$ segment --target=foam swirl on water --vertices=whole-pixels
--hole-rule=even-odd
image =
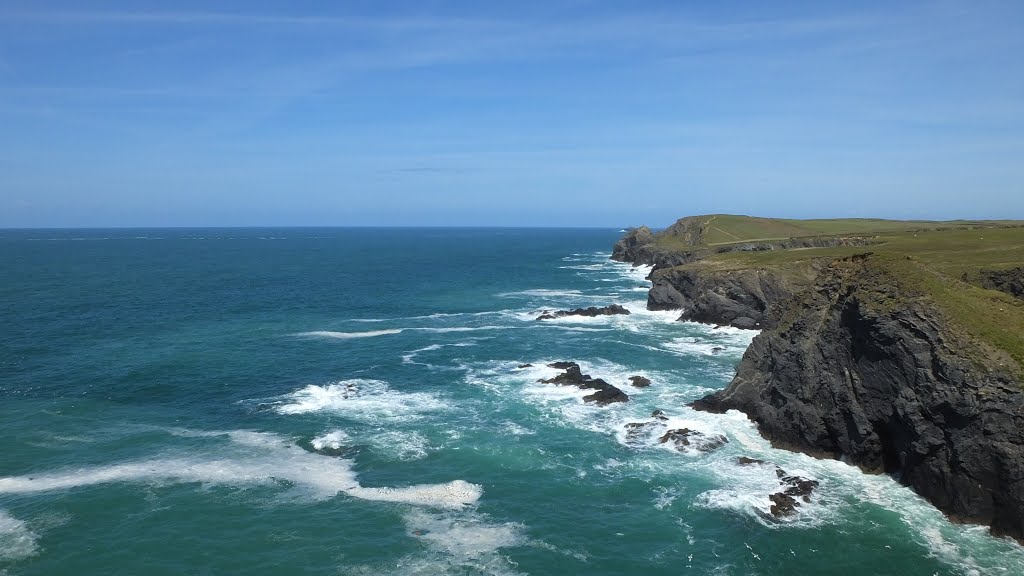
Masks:
[[[233,431],[218,434],[230,439],[230,444],[215,451],[220,457],[159,458],[22,476],[0,478],[0,494],[16,494],[23,495],[70,489],[86,486],[122,482],[157,483],[199,483],[245,487],[253,485],[290,484],[295,491],[315,500],[330,498],[341,492],[360,499],[403,503],[444,508],[461,508],[475,503],[483,493],[480,486],[461,480],[440,484],[427,484],[404,487],[363,487],[358,482],[350,461],[311,453],[276,435],[249,431]],[[4,519],[0,516],[0,531],[5,527]],[[18,527],[7,520],[7,526]]]

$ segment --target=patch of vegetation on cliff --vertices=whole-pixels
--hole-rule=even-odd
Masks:
[[[878,300],[870,303],[883,309],[892,309],[906,304],[910,299],[923,298],[932,302],[954,328],[968,338],[964,342],[977,344],[981,351],[972,355],[981,367],[1002,368],[1024,382],[1024,301],[964,279],[978,278],[979,269],[1010,269],[1024,264],[1024,228],[1019,227],[961,228],[881,233],[876,236],[877,243],[867,247],[841,247],[735,252],[710,254],[703,260],[688,264],[684,268],[722,271],[752,269],[768,269],[798,286],[809,287],[813,271],[841,259],[868,253],[868,268],[881,274],[885,281],[895,283],[897,290],[871,290]]]
[[[1023,225],[1016,221],[983,221],[965,220],[943,221],[867,219],[859,218],[802,220],[766,218],[738,215],[715,214],[682,218],[668,228],[657,234],[655,243],[658,248],[669,250],[682,250],[705,246],[719,246],[724,244],[756,242],[825,236],[859,236],[912,231],[943,230],[964,228]]]

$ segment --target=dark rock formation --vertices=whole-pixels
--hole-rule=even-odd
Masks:
[[[776,304],[786,302],[797,288],[793,283],[773,271],[752,269],[727,271],[708,270],[690,266],[655,272],[651,277],[653,285],[648,296],[648,308],[653,310],[682,309],[681,320],[715,324],[725,324],[747,329],[769,327],[777,321]]]
[[[576,316],[593,317],[605,315],[626,315],[631,314],[629,310],[622,306],[617,304],[613,304],[608,306],[598,308],[598,307],[579,308],[571,310],[556,311],[552,313],[547,311],[538,316],[537,320],[547,320],[570,316]]]
[[[643,376],[636,375],[628,378],[632,386],[639,388],[649,387],[651,383],[650,379]]]
[[[671,442],[675,445],[676,449],[681,451],[686,447],[692,447],[702,452],[709,452],[724,446],[728,441],[723,435],[707,435],[701,432],[687,428],[669,430],[664,435],[659,438],[660,443],[666,443]]]
[[[745,456],[739,456],[736,461],[740,465],[757,465],[764,464],[765,461],[757,459],[750,458]]]
[[[533,365],[528,363],[524,363],[526,364],[521,364],[516,368],[521,369],[529,368],[533,367]]]
[[[667,415],[660,409],[655,409],[657,410],[652,411],[651,417],[663,421],[668,419]]]
[[[977,284],[985,288],[1000,291],[1006,293],[1019,299],[1024,299],[1024,266],[1005,270],[983,270],[979,271]]]
[[[768,496],[772,503],[770,510],[771,515],[777,518],[788,516],[795,514],[795,510],[798,505],[794,498],[782,492],[777,492]]]
[[[647,261],[650,257],[650,247],[655,241],[655,237],[651,230],[645,226],[629,230],[614,246],[612,255],[612,259],[624,262],[633,262],[639,264],[648,263]]]
[[[1024,390],[1009,376],[978,361],[985,356],[948,326],[928,299],[907,294],[882,266],[873,266],[870,256],[861,256],[834,262],[821,270],[811,289],[788,301],[788,307],[774,318],[773,329],[761,333],[747,350],[729,387],[693,403],[695,409],[712,411],[741,410],[758,423],[760,432],[777,446],[835,458],[842,456],[870,472],[892,473],[955,520],[989,524],[995,533],[1024,538]],[[788,509],[789,501],[780,497],[776,503],[781,513]]]
[[[629,397],[619,389],[613,386],[606,384],[604,387],[598,388],[595,393],[583,397],[584,402],[592,402],[602,406],[613,403],[629,401]],[[596,382],[604,382],[597,379]]]
[[[648,435],[653,429],[664,425],[656,421],[649,421],[647,422],[633,422],[625,424],[626,436],[626,441],[631,443],[640,441],[640,440]]]
[[[601,379],[596,379],[582,373],[580,366],[574,362],[555,362],[548,365],[550,367],[564,370],[564,372],[549,379],[539,379],[540,383],[575,386],[581,389],[590,390],[595,390],[595,392],[583,397],[584,402],[593,403],[602,406],[612,403],[629,401],[629,397],[618,388]]]
[[[785,487],[782,491],[771,494],[769,498],[772,503],[770,510],[771,515],[776,518],[781,518],[795,514],[796,508],[800,506],[797,497],[806,503],[810,503],[810,496],[819,485],[817,481],[795,476],[789,476],[782,468],[777,468],[776,473]]]

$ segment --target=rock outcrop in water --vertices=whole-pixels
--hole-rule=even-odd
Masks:
[[[601,407],[612,403],[627,402],[630,398],[618,388],[599,378],[593,378],[589,375],[583,374],[579,365],[574,362],[555,362],[547,366],[554,368],[564,370],[564,372],[552,378],[538,380],[542,383],[573,386],[585,390],[594,390],[595,392],[583,397],[584,402],[597,404]]]
[[[869,472],[892,473],[955,520],[989,525],[993,532],[1024,540],[1024,391],[1014,376],[999,366],[998,355],[965,337],[922,295],[909,292],[869,254],[819,261],[798,269],[762,268],[724,269],[699,263],[698,249],[681,251],[676,258],[689,261],[687,266],[658,268],[658,262],[672,262],[653,247],[633,244],[617,252],[638,256],[635,264],[655,264],[648,304],[651,309],[681,309],[681,320],[757,327],[763,330],[745,353],[733,380],[725,389],[692,403],[695,409],[716,412],[739,409],[758,423],[759,431],[776,446],[831,458],[844,458]],[[772,515],[785,517],[814,486],[796,477],[785,490],[772,495]],[[1019,269],[983,274],[979,284],[1019,297]]]
[[[571,316],[592,317],[612,315],[629,315],[630,311],[621,305],[615,304],[603,307],[598,307],[578,308],[571,310],[562,310],[551,312],[545,310],[536,320],[548,320]]]

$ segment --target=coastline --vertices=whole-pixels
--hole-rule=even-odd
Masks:
[[[691,222],[677,222],[674,238],[690,248],[658,246],[660,238],[645,228],[634,229],[616,244],[612,259],[633,264],[653,264],[648,308],[680,311],[680,320],[763,329],[744,354],[730,385],[691,404],[697,410],[722,413],[736,408],[756,423],[758,431],[776,447],[849,462],[869,473],[888,473],[935,505],[952,521],[988,525],[993,534],[1024,541],[1024,427],[1018,414],[1024,405],[1024,392],[1011,367],[998,365],[1001,358],[968,336],[924,295],[907,293],[902,271],[894,273],[886,256],[874,254],[875,238],[825,238],[792,242],[747,243],[731,248],[702,246]],[[739,249],[750,252],[789,251],[785,246],[812,244],[848,249],[848,255],[813,257],[814,249],[802,250],[808,256],[792,266],[724,266],[715,256]]]

